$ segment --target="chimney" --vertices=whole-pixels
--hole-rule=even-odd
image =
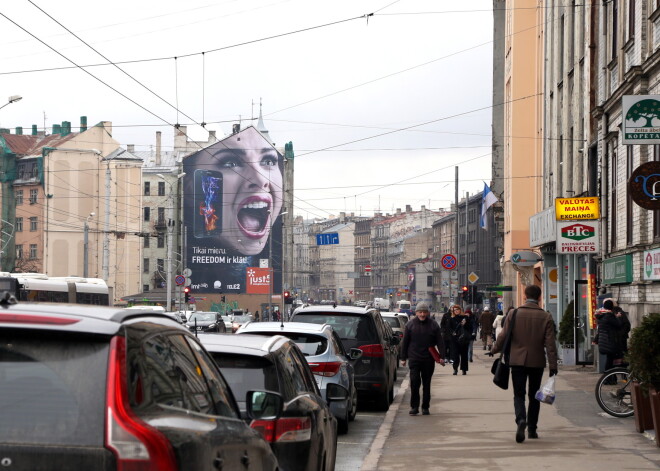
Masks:
[[[131,153],[135,152],[134,151],[134,144],[128,144],[127,147],[127,151]]]
[[[16,127],[15,130],[15,134],[18,135],[22,135],[23,133],[23,128],[21,127]]]
[[[85,116],[81,116],[80,119],[80,132],[85,132],[87,129],[87,117]]]
[[[406,205],[406,210],[407,214],[408,212],[412,212],[412,208],[411,205]]]
[[[160,167],[161,163],[161,131],[157,131],[156,134],[156,148],[155,165]]]
[[[34,124],[32,126],[32,134],[33,136],[37,136],[38,135],[38,131],[37,126],[38,125]]]
[[[216,131],[214,130],[209,130],[208,141],[208,143],[213,143],[217,142]]]
[[[232,134],[236,134],[240,132],[240,124],[238,123],[232,125]]]
[[[71,123],[67,121],[62,121],[61,128],[61,134],[62,136],[66,136],[70,134],[71,132]]]
[[[425,212],[425,205],[422,205],[421,207],[421,211],[424,212]]]
[[[396,211],[396,215],[400,215],[401,213],[401,208],[397,208]]]
[[[57,124],[53,124],[52,130],[52,134],[61,134],[62,130],[61,129],[61,125]]]
[[[339,220],[341,224],[342,223],[345,222],[346,218],[346,216],[345,212],[340,212]]]

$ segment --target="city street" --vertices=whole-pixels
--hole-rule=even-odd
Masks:
[[[344,463],[337,470],[359,469],[363,471],[408,469],[413,465],[416,470],[489,470],[572,469],[591,470],[614,469],[654,470],[660,468],[660,451],[655,445],[653,432],[639,433],[635,432],[633,418],[617,419],[607,415],[598,407],[592,391],[599,375],[590,367],[561,367],[557,381],[557,399],[554,405],[542,404],[538,431],[540,439],[516,444],[511,390],[503,391],[492,385],[490,371],[491,359],[475,349],[475,357],[467,376],[451,376],[451,367],[437,368],[432,385],[431,416],[408,416],[409,390],[397,395],[359,468],[355,467],[355,461]],[[352,447],[363,449],[363,441],[355,436],[356,426],[349,435],[341,438],[340,455]],[[408,386],[408,377],[403,380],[402,388]],[[407,375],[406,369],[399,368],[399,374]],[[357,419],[367,422],[363,414]]]

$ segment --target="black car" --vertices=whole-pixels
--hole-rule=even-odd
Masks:
[[[226,326],[221,314],[214,312],[207,312],[197,311],[192,313],[185,325],[193,332],[204,333],[226,333],[227,331]]]
[[[270,443],[282,470],[328,471],[334,469],[337,444],[337,422],[325,400],[321,395],[309,366],[300,350],[293,341],[283,336],[268,337],[246,334],[232,336],[200,335],[199,339],[218,364],[228,382],[239,398],[247,389],[258,389],[278,392],[283,399],[284,407],[281,417],[275,420],[251,420],[251,426],[261,431]],[[347,400],[348,391],[341,386],[334,384],[327,391],[327,402]],[[240,410],[245,410],[245,404],[239,401]]]
[[[19,471],[51,470],[150,471],[245,469],[277,470],[277,460],[260,434],[245,424],[232,392],[213,361],[195,337],[184,327],[163,313],[65,304],[8,304],[4,301],[0,306],[0,454],[3,468]],[[282,398],[276,393],[250,391],[246,398],[248,413],[258,418],[274,419],[281,412]]]
[[[397,346],[400,341],[386,325],[377,309],[348,306],[303,306],[295,311],[291,319],[294,322],[304,322],[331,325],[340,338],[346,351],[352,348],[359,348],[364,354],[354,362],[354,372],[355,382],[358,392],[363,398],[375,400],[377,409],[388,410],[389,406],[393,401],[397,367],[398,362],[397,357],[398,353]]]

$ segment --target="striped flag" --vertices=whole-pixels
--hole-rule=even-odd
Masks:
[[[492,205],[498,202],[498,198],[494,194],[486,183],[484,181],[484,188],[482,198],[481,216],[480,223],[480,227],[486,230],[488,229],[488,222],[486,217],[487,211]]]

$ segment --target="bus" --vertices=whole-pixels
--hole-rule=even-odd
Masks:
[[[0,273],[0,292],[8,291],[15,296],[18,301],[31,302],[46,302],[80,304],[102,305],[106,306],[110,305],[110,299],[108,287],[104,279],[75,277],[50,277],[44,274],[36,273],[6,273]]]

